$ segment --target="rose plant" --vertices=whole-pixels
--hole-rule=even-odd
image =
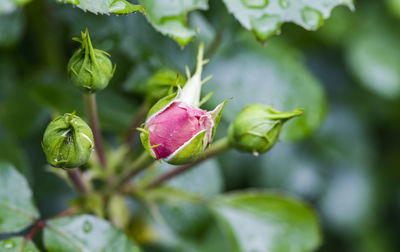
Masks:
[[[141,5],[135,5],[125,0],[105,1],[82,1],[61,1],[93,13],[123,15],[135,12],[142,12],[155,29],[177,41],[182,48],[193,39],[198,46],[195,71],[192,76],[188,67],[186,77],[182,77],[176,66],[161,67],[164,58],[170,58],[168,47],[160,42],[159,57],[155,56],[157,50],[140,51],[135,46],[148,46],[139,33],[119,44],[112,39],[127,31],[104,29],[104,33],[92,33],[93,44],[87,28],[79,38],[73,38],[81,45],[68,60],[52,61],[58,50],[46,52],[50,68],[60,64],[63,73],[56,73],[71,82],[62,87],[61,97],[68,96],[68,105],[72,104],[73,109],[54,109],[41,138],[43,151],[48,163],[46,171],[68,182],[78,195],[64,202],[65,209],[52,215],[37,207],[27,179],[9,163],[0,161],[0,236],[6,234],[0,242],[0,251],[53,251],[62,252],[85,251],[89,252],[106,251],[231,251],[235,252],[260,251],[314,251],[321,243],[320,224],[316,215],[304,201],[292,196],[265,189],[240,190],[223,193],[219,169],[212,169],[216,159],[226,155],[239,155],[236,150],[258,156],[272,150],[287,126],[294,132],[301,126],[311,132],[317,128],[321,116],[313,111],[303,110],[299,102],[290,103],[271,101],[267,99],[242,106],[239,97],[231,97],[210,81],[212,77],[202,78],[205,66],[213,55],[220,44],[224,25],[221,21],[221,31],[216,32],[214,40],[207,42],[207,34],[197,35],[197,31],[186,24],[186,15],[189,11],[208,9],[208,1],[139,1]],[[352,1],[325,1],[329,4],[300,3],[291,5],[288,1],[279,1],[274,5],[266,1],[222,1],[243,27],[252,31],[258,40],[264,41],[278,32],[284,22],[292,21],[309,30],[317,29],[333,8],[340,3],[352,6]],[[126,92],[124,98],[132,102],[135,112],[132,118],[126,118],[125,114],[116,120],[104,120],[108,116],[112,118],[120,111],[113,109],[116,103],[122,111],[128,105],[115,90]],[[121,76],[114,63],[133,56],[141,59],[134,62],[135,71],[128,73],[126,64],[122,64]],[[51,100],[48,104],[64,104],[59,95],[43,98],[41,92],[32,92],[27,98]],[[232,87],[242,81],[239,71],[232,71],[230,76],[223,76]],[[58,38],[55,33],[48,36],[42,50],[51,50]],[[247,87],[245,82],[243,95],[264,95],[262,91]],[[316,87],[310,95],[322,105],[323,92]],[[112,132],[119,123],[132,120],[128,129]],[[275,94],[277,100],[289,97],[290,89],[285,86],[283,93]],[[114,42],[131,53],[113,52]],[[81,111],[78,93],[83,96],[86,115]],[[232,37],[234,43],[253,43],[239,37]],[[239,68],[252,68],[255,64],[243,61]],[[199,181],[198,170],[206,171],[205,180]],[[23,4],[10,1],[8,11]],[[211,247],[206,244],[212,239],[221,247]],[[218,95],[218,102],[209,103],[214,92]],[[227,166],[236,160],[226,158],[221,162]],[[60,13],[60,19],[72,19],[75,17]],[[216,63],[207,69],[212,73],[219,67]],[[294,77],[306,79],[313,85],[314,79],[298,75]],[[202,98],[202,90],[206,88],[212,91]],[[281,67],[286,67],[287,57],[282,57]],[[288,72],[298,70],[288,63]],[[228,56],[224,66],[232,67]],[[275,110],[270,104],[290,112]],[[106,37],[107,42],[99,43],[101,36]],[[47,76],[53,86],[57,82]],[[236,107],[224,113],[228,106]],[[140,90],[132,91],[130,85]],[[31,26],[40,27],[41,22]],[[254,54],[254,58],[265,56]],[[43,88],[54,88],[50,85]]]

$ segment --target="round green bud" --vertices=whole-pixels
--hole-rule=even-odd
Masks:
[[[273,146],[277,141],[283,125],[288,119],[301,115],[304,111],[299,109],[292,112],[279,112],[271,107],[259,104],[251,105],[246,107],[239,113],[231,124],[228,131],[228,135],[230,143],[233,147],[239,150],[252,153],[257,155],[265,152]]]
[[[93,48],[91,42],[88,31],[86,29],[85,33],[81,33],[82,39],[75,38],[73,39],[81,43],[81,48],[76,51],[68,62],[68,73],[70,78],[75,86],[82,91],[89,93],[92,93],[103,89],[107,86],[113,75],[115,70],[110,59],[110,55],[104,51]]]
[[[42,147],[46,155],[48,161],[52,166],[60,168],[73,168],[78,167],[86,163],[89,159],[94,147],[93,134],[89,126],[79,117],[73,114],[67,113],[54,119],[47,127],[43,136]]]
[[[160,69],[145,82],[145,88],[146,100],[149,105],[152,106],[158,101],[163,98],[175,92],[179,85],[182,89],[184,86],[186,81],[184,77],[178,72],[170,69]]]

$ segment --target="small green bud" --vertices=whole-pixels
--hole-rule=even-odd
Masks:
[[[178,86],[184,87],[186,81],[185,78],[176,71],[168,69],[159,70],[145,82],[146,101],[151,107],[159,100],[173,93],[177,90]]]
[[[115,66],[113,67],[110,59],[109,58],[110,56],[107,52],[93,48],[91,42],[87,28],[85,33],[81,33],[82,39],[76,38],[73,39],[81,43],[81,48],[76,51],[68,62],[68,73],[74,85],[79,89],[85,92],[92,93],[103,89],[107,86],[115,71]]]
[[[228,131],[229,141],[232,146],[239,150],[252,153],[256,155],[266,152],[269,149],[275,144],[281,131],[283,124],[291,118],[301,115],[304,110],[299,109],[289,112],[280,112],[272,108],[272,107],[259,104],[251,105],[246,107],[239,113],[231,124]]]
[[[48,161],[52,166],[60,168],[75,168],[87,163],[94,147],[93,134],[89,126],[79,117],[73,114],[67,113],[54,119],[47,127],[43,136],[42,147],[46,155]]]

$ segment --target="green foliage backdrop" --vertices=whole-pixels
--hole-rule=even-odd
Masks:
[[[144,0],[140,1],[110,0],[93,1],[15,0],[0,0],[0,251],[45,251],[256,251],[358,251],[362,252],[399,251],[400,213],[400,144],[400,58],[399,47],[400,1],[348,0],[231,0]],[[108,87],[97,95],[99,115],[110,170],[105,174],[98,170],[99,162],[94,156],[83,169],[85,181],[93,181],[93,187],[103,189],[105,178],[121,172],[123,165],[135,162],[141,151],[130,151],[130,145],[142,150],[137,135],[128,145],[125,140],[132,122],[153,97],[147,97],[149,82],[174,83],[176,74],[183,79],[186,65],[193,70],[198,44],[204,41],[208,62],[203,76],[214,75],[204,86],[203,93],[215,92],[205,107],[211,109],[226,98],[232,98],[227,104],[216,133],[217,139],[225,136],[229,124],[244,106],[251,103],[262,103],[283,111],[303,108],[305,114],[288,122],[284,127],[278,143],[266,154],[257,157],[232,150],[200,164],[193,169],[155,189],[131,195],[113,194],[106,207],[101,194],[79,195],[66,180],[66,173],[48,166],[41,148],[42,135],[49,121],[59,114],[75,112],[86,119],[83,98],[67,77],[67,62],[78,46],[72,39],[87,28],[90,32],[92,41],[96,48],[107,51],[118,68]],[[150,167],[131,182],[140,188],[159,175],[175,168],[164,163]],[[24,243],[33,227],[42,225],[41,220],[49,220],[39,236]]]

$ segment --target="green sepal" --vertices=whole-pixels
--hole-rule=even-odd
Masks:
[[[175,100],[178,95],[179,91],[160,99],[155,105],[154,103],[153,107],[148,112],[146,121],[154,115],[155,115],[161,112],[171,105]]]
[[[211,98],[214,93],[214,91],[212,91],[210,92],[201,99],[199,103],[199,107],[200,107],[204,104]]]
[[[194,136],[187,142],[168,157],[168,158],[164,159],[167,163],[175,165],[179,165],[183,164],[190,163],[198,159],[205,149],[207,144],[207,142],[205,139],[206,134],[206,130],[203,130],[198,133]]]
[[[114,74],[117,65],[113,65],[110,59],[110,56],[107,52],[93,48],[87,28],[86,31],[81,33],[81,38],[73,38],[74,41],[81,43],[81,48],[76,51],[68,62],[67,70],[72,83],[83,92],[90,93],[96,92],[105,88],[109,83]]]
[[[225,100],[217,106],[214,110],[210,112],[212,118],[214,122],[214,125],[212,131],[212,135],[211,139],[213,139],[215,134],[215,132],[221,118],[223,110],[226,104],[230,99],[227,99]]]
[[[156,159],[156,157],[152,151],[151,152],[152,146],[150,144],[149,136],[149,132],[146,130],[142,128],[137,128],[137,130],[141,132],[140,134],[140,138],[143,146],[150,156]]]

